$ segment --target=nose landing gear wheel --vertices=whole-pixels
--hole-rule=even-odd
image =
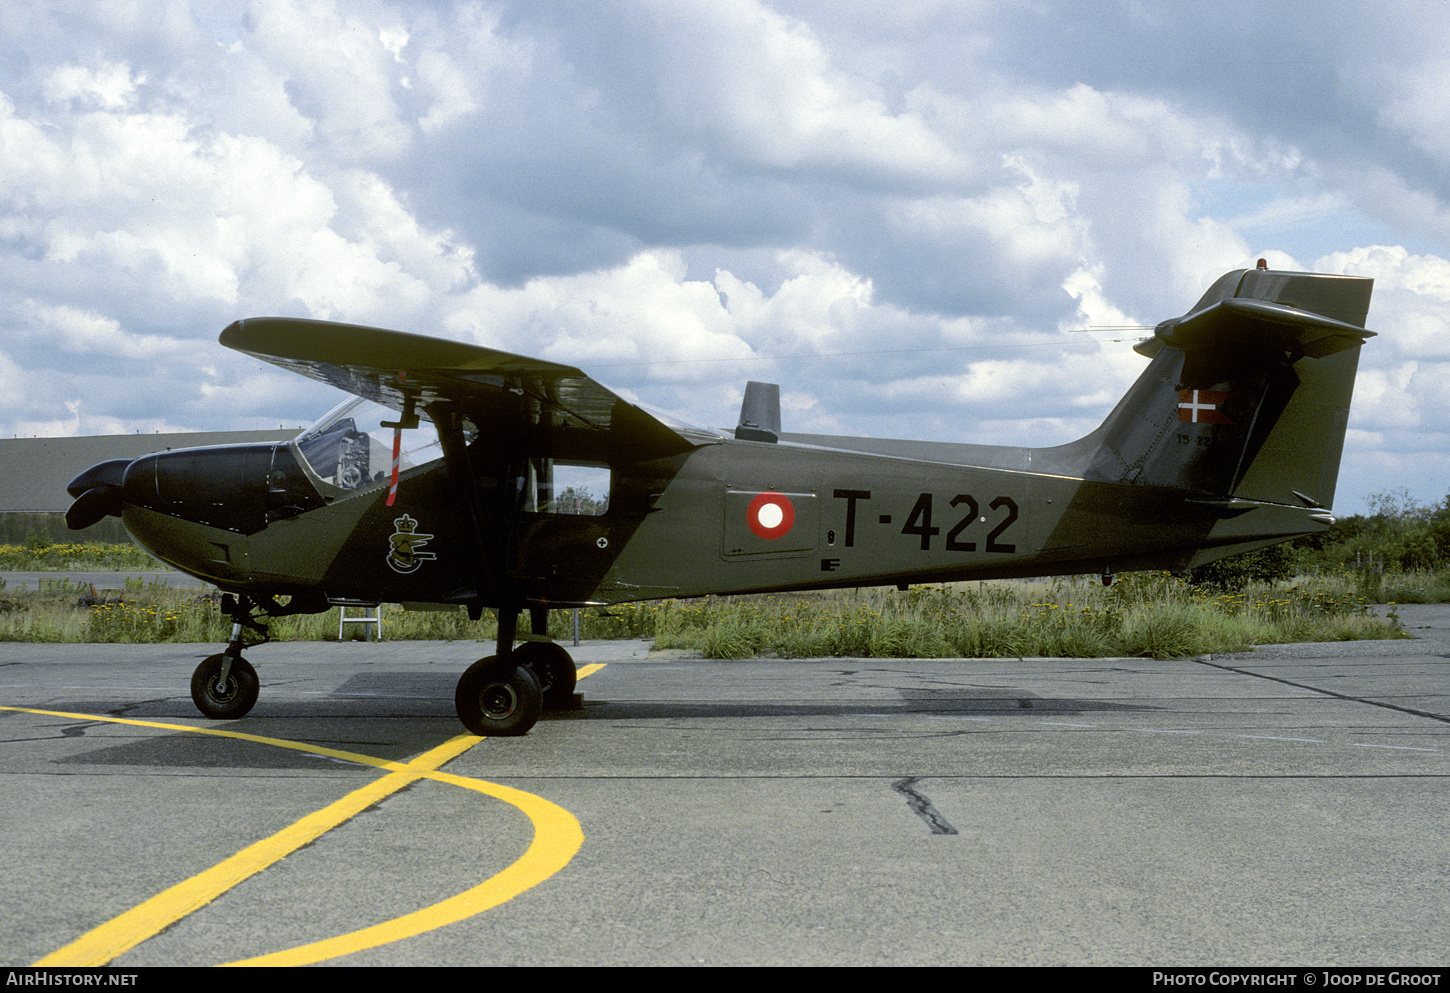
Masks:
[[[491,656],[480,660],[468,668],[458,682],[455,694],[455,704],[459,718],[470,732],[483,736],[520,736],[526,734],[539,718],[542,710],[542,695],[537,680],[527,667],[516,663],[513,659]]]
[[[224,654],[216,654],[204,660],[194,672],[191,683],[192,698],[199,711],[205,716],[215,719],[236,719],[245,716],[256,703],[259,693],[259,679],[253,667],[239,655],[230,656],[230,666],[223,666],[229,658]]]

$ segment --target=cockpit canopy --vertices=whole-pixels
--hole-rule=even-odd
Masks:
[[[305,464],[321,483],[349,493],[388,483],[390,479],[394,428],[383,426],[383,422],[397,422],[401,416],[397,411],[361,397],[352,397],[333,409],[296,437],[295,444]],[[399,458],[402,472],[441,458],[442,450],[436,428],[426,415],[420,415],[418,427],[402,431]]]

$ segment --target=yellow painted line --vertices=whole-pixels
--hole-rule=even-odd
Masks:
[[[465,919],[499,905],[537,885],[564,868],[583,844],[584,837],[577,819],[566,810],[537,796],[496,784],[445,773],[435,773],[427,777],[499,798],[522,810],[534,822],[534,840],[519,860],[484,882],[449,899],[383,923],[326,940],[280,952],[227,964],[239,966],[298,966],[316,963],[411,937]]]
[[[534,826],[534,839],[522,857],[501,872],[463,893],[409,914],[338,937],[231,964],[236,965],[298,965],[314,963],[415,936],[491,909],[549,878],[566,866],[583,844],[582,828],[570,812],[533,794],[481,780],[437,771],[441,766],[486,739],[462,734],[405,764],[326,747],[227,730],[95,715],[1,706],[0,710],[214,735],[326,756],[389,770],[387,776],[356,791],[102,925],[34,964],[38,966],[101,966],[210,902],[234,886],[412,782],[426,778],[482,793],[511,804],[526,814]],[[579,668],[580,680],[606,666],[600,662]]]
[[[39,966],[100,967],[207,904],[235,886],[395,792],[484,739],[463,734],[435,748],[395,771],[248,847],[219,864],[172,887],[81,936],[77,940],[33,964]]]
[[[182,731],[247,741],[335,758],[391,771],[400,771],[406,768],[406,764],[356,753],[306,743],[249,734],[225,729],[166,723],[99,715],[45,710],[7,706],[0,706],[0,710],[4,710],[81,720],[94,721],[166,730]]]

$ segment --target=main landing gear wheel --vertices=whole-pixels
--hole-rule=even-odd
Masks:
[[[517,664],[527,666],[538,680],[541,689],[544,709],[553,710],[571,709],[574,705],[573,697],[577,682],[577,671],[571,656],[563,647],[553,642],[525,642],[514,648],[512,656]]]
[[[542,710],[542,695],[538,682],[529,668],[510,657],[502,659],[492,656],[480,660],[468,668],[457,683],[455,703],[459,718],[470,732],[483,736],[520,736],[526,734],[539,718]]]
[[[191,683],[192,699],[201,713],[212,719],[236,719],[245,716],[256,703],[259,693],[259,679],[253,667],[239,655],[230,656],[225,677],[222,670],[229,656],[218,654],[205,659],[194,672]]]

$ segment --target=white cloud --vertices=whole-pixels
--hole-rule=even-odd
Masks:
[[[1442,55],[1426,59],[1401,73],[1395,88],[1396,94],[1381,110],[1381,118],[1392,127],[1405,133],[1413,143],[1430,154],[1442,164],[1450,163],[1450,111],[1442,97],[1450,83],[1450,59]]]
[[[402,319],[428,304],[431,292],[461,287],[473,279],[470,249],[455,243],[448,233],[426,230],[377,175],[350,169],[331,174],[331,186],[309,173],[302,163],[261,138],[220,135],[203,136],[179,115],[91,112],[66,120],[64,127],[43,129],[11,117],[0,123],[0,168],[6,168],[8,199],[26,213],[6,219],[9,229],[55,265],[124,272],[153,292],[175,300],[209,299],[231,308],[303,309],[308,315],[346,319]],[[20,217],[42,215],[40,223],[25,223]]]
[[[1444,90],[1450,17],[1436,4],[1383,10],[1330,1],[1245,37],[1226,69],[1218,23],[1260,13],[1247,3],[1216,11],[1042,2],[1024,5],[909,4],[891,11],[803,0],[637,0],[597,5],[391,0],[263,0],[255,4],[76,1],[61,20],[23,4],[0,19],[0,39],[28,58],[0,66],[0,319],[6,322],[0,425],[83,431],[176,423],[219,428],[294,403],[279,420],[311,415],[314,393],[217,350],[215,331],[238,315],[279,312],[446,333],[583,366],[604,380],[708,420],[731,419],[745,378],[780,378],[800,428],[1052,444],[1095,422],[1142,366],[1127,344],[1062,344],[1068,327],[1155,322],[1183,312],[1223,270],[1269,260],[1375,276],[1375,297],[1342,495],[1374,465],[1433,500],[1445,477],[1415,453],[1443,429],[1438,392],[1449,387],[1450,217]],[[164,355],[175,375],[154,386],[135,369]]]
[[[398,39],[408,34],[384,6],[362,7],[325,0],[276,0],[253,7],[247,43],[280,74],[291,104],[317,127],[317,136],[327,144],[329,157],[348,164],[374,157],[390,158],[408,149],[414,135],[403,119],[394,94],[404,68],[399,59]]]
[[[480,105],[474,94],[468,73],[451,59],[447,53],[434,50],[421,53],[417,63],[417,75],[432,97],[432,102],[419,124],[425,132],[435,132],[441,130],[478,109]]]
[[[58,104],[72,101],[106,110],[119,110],[133,104],[136,89],[145,79],[132,77],[130,67],[124,63],[107,61],[95,67],[67,64],[58,67],[51,72],[45,83],[45,94],[48,100]]]
[[[30,400],[31,385],[35,378],[9,355],[7,351],[0,350],[0,395],[1,400],[0,413],[8,408],[12,410],[26,405]],[[5,425],[14,431],[19,429],[10,425]],[[9,432],[0,431],[0,436]]]
[[[806,23],[782,16],[756,0],[652,0],[646,5],[667,41],[656,93],[661,105],[684,129],[705,135],[723,153],[742,160],[787,169],[803,167],[870,171],[903,177],[947,178],[960,172],[964,163],[915,113],[892,113],[865,86],[832,66],[830,55]]]
[[[1381,365],[1392,356],[1408,359],[1450,359],[1450,261],[1437,256],[1413,255],[1400,246],[1369,246],[1348,252],[1333,253],[1318,260],[1314,266],[1321,271],[1370,277],[1375,280],[1368,326],[1379,333],[1366,350],[1364,360],[1373,367]]]
[[[661,378],[700,379],[702,361],[750,357],[750,347],[736,334],[712,284],[687,279],[678,254],[646,252],[617,269],[571,276],[538,278],[515,290],[481,285],[461,299],[445,322],[450,331],[485,344],[573,365],[616,366],[652,366]]]
[[[971,363],[964,373],[921,376],[885,384],[881,391],[886,396],[893,399],[908,397],[916,401],[940,402],[944,400],[958,404],[995,405],[1045,393],[1059,385],[1059,370],[1053,366],[1027,361],[993,359]]]
[[[127,334],[115,320],[93,312],[85,312],[66,306],[42,306],[34,309],[31,322],[25,333],[25,337],[45,342],[51,348],[76,355],[92,354],[109,358],[155,362],[179,360],[193,361],[198,350],[194,344],[154,334]]]
[[[863,326],[880,323],[879,316],[866,317],[872,306],[872,289],[870,281],[850,272],[837,263],[812,252],[794,251],[780,254],[776,259],[784,278],[777,292],[768,296],[724,270],[717,271],[716,286],[726,296],[728,312],[741,335],[768,353],[787,354],[832,352],[851,348]]]
[[[1362,369],[1357,378],[1351,413],[1351,422],[1358,430],[1375,429],[1416,428],[1420,426],[1419,402],[1408,390],[1418,370],[1418,363],[1407,362],[1385,369]]]

